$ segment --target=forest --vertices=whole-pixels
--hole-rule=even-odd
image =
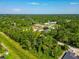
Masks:
[[[0,15],[0,32],[2,32],[9,36],[11,38],[15,41],[19,43],[22,48],[22,49],[27,50],[34,55],[39,59],[58,59],[59,57],[63,52],[64,51],[68,49],[68,47],[66,46],[62,46],[58,45],[57,41],[58,43],[58,41],[72,46],[75,47],[79,48],[79,15]],[[57,28],[53,29],[50,29],[50,31],[33,31],[32,25],[33,26],[35,24],[42,24],[47,23],[50,22],[56,22],[56,24]],[[45,27],[44,29],[46,29]]]

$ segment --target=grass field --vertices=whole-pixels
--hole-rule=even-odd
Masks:
[[[2,43],[8,48],[9,54],[10,55],[6,56],[5,55],[6,59],[38,59],[28,51],[26,49],[26,51],[22,49],[20,45],[16,42],[14,41],[2,32],[0,32],[0,42]]]

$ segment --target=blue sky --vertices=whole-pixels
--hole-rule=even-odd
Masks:
[[[0,14],[79,14],[79,0],[0,0]]]

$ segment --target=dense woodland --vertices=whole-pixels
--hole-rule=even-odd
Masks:
[[[33,54],[39,58],[37,59],[56,59],[61,55],[64,50],[67,50],[67,46],[61,46],[57,44],[57,41],[63,42],[74,47],[75,47],[79,48],[79,15],[0,15],[0,31],[3,32],[9,36],[14,40],[20,44],[21,45],[23,49],[28,50]],[[44,31],[40,32],[34,32],[32,28],[33,23],[34,24],[38,24],[36,23],[42,24],[48,22],[48,21],[52,22],[55,21],[57,22],[58,28],[47,32]],[[24,31],[22,30],[26,30],[26,31]],[[25,29],[29,29],[27,30]]]

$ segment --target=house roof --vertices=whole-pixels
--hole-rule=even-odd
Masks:
[[[4,56],[3,56],[1,57],[0,58],[0,59],[4,59]]]
[[[78,57],[74,55],[74,53],[68,51],[62,59],[79,59]]]

